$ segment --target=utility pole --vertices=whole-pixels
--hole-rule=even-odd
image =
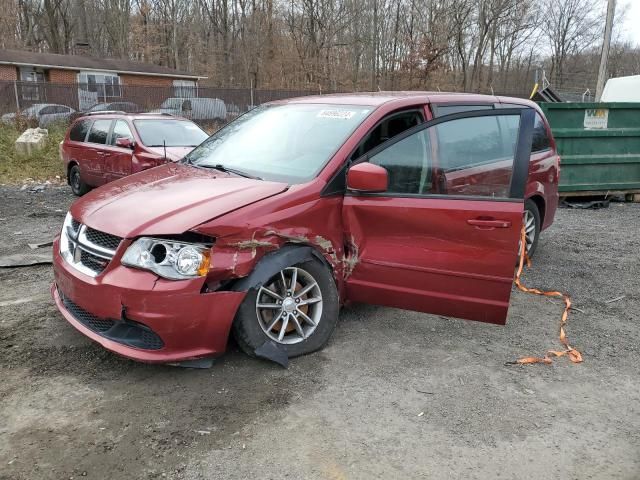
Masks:
[[[607,75],[607,66],[611,40],[612,27],[615,11],[615,0],[608,0],[607,12],[605,29],[598,76],[596,91],[596,102],[600,101],[604,87]]]

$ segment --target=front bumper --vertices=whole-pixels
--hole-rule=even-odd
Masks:
[[[94,278],[81,273],[71,266],[60,256],[58,240],[53,244],[53,261],[55,281],[51,288],[53,298],[58,308],[67,321],[83,334],[110,350],[125,357],[144,362],[167,363],[224,354],[231,325],[237,309],[245,296],[245,292],[221,292],[201,293],[204,279],[173,281],[161,279],[151,272],[120,266],[120,258],[127,245],[122,245],[104,272]]]

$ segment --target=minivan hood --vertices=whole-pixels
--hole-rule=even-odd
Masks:
[[[96,230],[127,238],[143,235],[157,235],[180,234],[202,223],[284,191],[288,188],[284,183],[269,182],[233,176],[213,169],[204,169],[178,164],[166,164],[107,184],[90,192],[74,203],[70,210],[74,219]]]

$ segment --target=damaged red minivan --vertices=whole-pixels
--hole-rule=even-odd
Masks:
[[[547,122],[535,103],[518,99],[466,94],[386,92],[377,93],[306,97],[270,103],[252,110],[217,132],[176,164],[163,165],[107,184],[73,203],[54,246],[55,281],[51,292],[61,313],[77,330],[116,353],[145,362],[175,362],[223,354],[231,331],[248,355],[271,341],[292,356],[309,353],[325,345],[337,323],[340,306],[346,302],[363,302],[498,324],[505,324],[523,219],[528,233],[527,248],[532,251],[541,230],[552,224],[557,204],[559,160]]]

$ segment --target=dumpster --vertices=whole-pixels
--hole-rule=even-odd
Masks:
[[[561,159],[561,171],[559,188],[560,196],[623,194],[640,193],[640,103],[597,103],[571,102],[569,103],[540,103],[551,127]]]

